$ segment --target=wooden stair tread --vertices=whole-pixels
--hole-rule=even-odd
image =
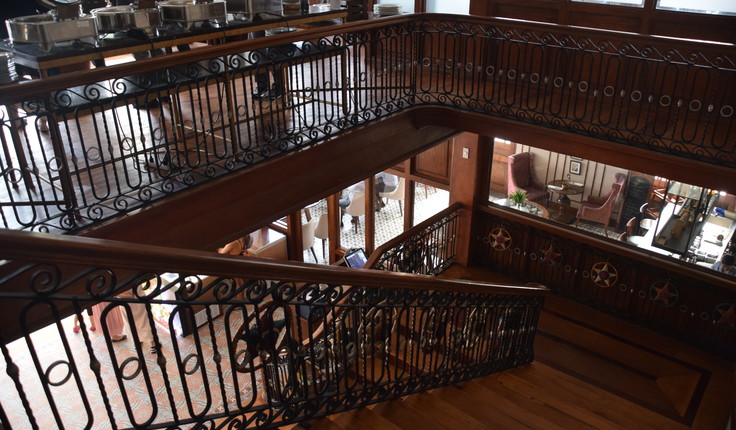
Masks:
[[[329,416],[329,420],[336,424],[341,428],[345,430],[401,430],[401,428],[379,414],[374,412],[369,408],[360,408],[358,409]]]
[[[444,430],[446,428],[430,418],[427,415],[424,411],[415,408],[402,401],[393,401],[376,404],[369,407],[375,413],[379,414],[401,428],[406,429],[415,428],[425,430]]]
[[[692,366],[667,357],[657,351],[650,350],[647,345],[641,345],[631,342],[626,339],[615,339],[607,332],[596,327],[585,327],[558,314],[546,311],[540,315],[539,332],[551,335],[589,350],[594,351],[598,355],[604,355],[612,360],[625,364],[642,372],[656,376],[675,375],[692,372]]]
[[[592,325],[613,335],[618,336],[638,345],[646,345],[648,349],[660,352],[672,358],[692,363],[701,367],[709,369],[734,369],[734,364],[725,359],[703,352],[695,348],[619,318],[596,310],[568,299],[550,295],[545,301],[544,310],[561,315],[572,316],[573,320],[584,325]]]
[[[439,397],[433,395],[433,392],[429,392],[411,395],[401,400],[404,405],[423,412],[427,417],[436,422],[445,428],[449,429],[453,428],[467,430],[488,430],[488,424],[481,422]]]
[[[535,361],[532,365],[507,371],[499,375],[499,381],[508,387],[534,397],[551,406],[580,419],[598,429],[629,429],[668,430],[685,429],[689,427],[665,417],[637,404],[541,363]]]
[[[548,429],[561,428],[565,430],[597,430],[593,426],[572,415],[558,409],[549,404],[542,401],[533,393],[529,394],[512,389],[496,377],[491,376],[470,381],[467,384],[481,384],[489,389],[488,400],[495,402],[503,402],[510,411],[518,412],[523,418],[534,423],[533,428]]]
[[[650,408],[667,416],[678,417],[682,416],[676,409],[668,397],[663,394],[654,377],[641,373],[603,357],[598,356],[564,343],[559,343],[542,335],[538,335],[536,345],[539,351],[544,351],[537,354],[538,361],[575,376],[582,380],[640,404],[645,404]],[[692,390],[688,393],[681,393],[689,398],[693,394]],[[699,375],[695,373],[696,381]]]

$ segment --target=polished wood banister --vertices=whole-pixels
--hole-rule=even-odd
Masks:
[[[548,293],[548,288],[538,284],[526,285],[505,285],[458,280],[448,280],[425,276],[360,269],[271,260],[256,258],[242,258],[204,252],[87,238],[5,230],[0,233],[0,258],[38,262],[77,265],[82,261],[94,266],[116,267],[129,270],[159,272],[163,271],[196,274],[216,274],[222,276],[241,277],[245,274],[251,279],[276,279],[303,282],[316,282],[391,288],[430,289],[437,291],[458,291],[480,294],[540,295]]]

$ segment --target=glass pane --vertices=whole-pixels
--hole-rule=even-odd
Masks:
[[[414,194],[415,198],[414,205],[414,226],[436,214],[449,206],[449,192],[426,184],[415,182],[415,187]]]
[[[570,0],[575,2],[592,3],[604,4],[613,5],[628,6],[639,7],[643,7],[644,3],[644,0]]]
[[[376,177],[376,189],[378,196],[375,219],[375,244],[376,248],[380,246],[403,232],[404,218],[403,210],[405,190],[405,180],[395,175],[385,172],[380,172]]]
[[[705,0],[694,2],[691,0],[658,0],[657,5],[657,9],[663,9],[684,12],[715,14],[736,15],[736,1],[732,0]]]
[[[414,13],[415,9],[414,8],[414,0],[380,0],[375,3],[379,4],[382,3],[395,4],[400,5],[403,13]]]
[[[439,13],[458,14],[467,15],[469,12],[470,0],[428,0],[426,6],[426,12],[435,13]]]

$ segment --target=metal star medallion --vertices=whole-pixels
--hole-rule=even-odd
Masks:
[[[615,267],[606,262],[599,262],[594,265],[592,269],[593,281],[597,285],[605,288],[610,287],[616,283],[617,277],[617,271]]]
[[[731,329],[736,329],[736,303],[723,303],[716,306],[715,309],[720,315],[720,319],[715,324],[725,326]]]
[[[547,244],[546,248],[544,247],[540,248],[540,257],[541,255],[540,261],[550,265],[557,265],[559,262],[562,253],[557,252],[552,242]]]
[[[496,250],[500,251],[504,251],[510,247],[512,241],[511,236],[509,232],[502,228],[495,228],[490,234],[490,242],[492,247]]]
[[[669,307],[674,305],[679,297],[679,293],[676,287],[670,284],[669,280],[665,281],[660,280],[651,285],[649,291],[649,297],[654,303],[662,306]]]

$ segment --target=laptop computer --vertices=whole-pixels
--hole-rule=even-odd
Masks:
[[[345,262],[348,267],[355,268],[363,268],[367,261],[367,257],[363,248],[354,248],[347,251],[343,257]]]

